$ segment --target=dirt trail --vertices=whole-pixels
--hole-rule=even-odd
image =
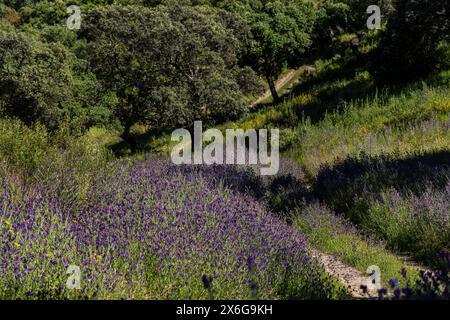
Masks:
[[[280,89],[294,77],[297,71],[298,70],[292,69],[290,69],[287,74],[277,81],[275,86],[277,91]],[[251,108],[255,107],[257,105],[264,100],[270,97],[271,95],[271,91],[267,90],[264,94],[259,97],[256,101],[252,103]]]
[[[329,274],[340,282],[345,286],[352,297],[356,299],[367,299],[374,296],[377,296],[377,292],[372,291],[368,293],[364,293],[360,286],[362,285],[366,285],[368,279],[368,275],[365,275],[358,270],[352,267],[346,265],[333,256],[322,253],[314,249],[310,249],[312,256],[319,260],[322,264],[327,272]]]

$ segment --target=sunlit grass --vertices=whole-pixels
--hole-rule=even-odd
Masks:
[[[316,248],[327,254],[333,255],[348,265],[358,269],[362,274],[366,274],[367,267],[375,265],[379,267],[381,271],[381,278],[383,286],[388,286],[389,280],[396,278],[401,278],[399,273],[402,268],[408,270],[409,278],[415,280],[418,274],[418,268],[407,263],[398,256],[390,252],[380,243],[366,238],[353,227],[340,218],[336,218],[333,212],[326,208],[317,205],[313,205],[301,210],[297,211],[293,218],[293,222],[306,236],[309,242]]]

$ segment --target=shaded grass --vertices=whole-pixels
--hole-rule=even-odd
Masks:
[[[450,196],[450,184],[448,183],[447,190],[441,191],[429,189],[417,196],[411,193],[403,195],[395,190],[381,193],[381,200],[372,202],[364,216],[361,226],[366,230],[373,232],[386,240],[388,246],[395,249],[405,251],[411,254],[416,260],[425,262],[435,267],[442,268],[446,267],[446,262],[440,258],[440,254],[450,252],[450,208],[448,200]]]

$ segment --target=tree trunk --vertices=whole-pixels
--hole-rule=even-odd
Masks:
[[[137,144],[135,140],[131,135],[130,133],[131,125],[125,125],[124,131],[121,136],[121,137],[125,142],[129,144],[131,151],[133,154],[136,153],[137,149]]]
[[[268,74],[267,73],[266,78],[268,82],[273,99],[274,102],[277,103],[281,100],[280,99],[276,89],[275,83],[273,79],[272,75]]]

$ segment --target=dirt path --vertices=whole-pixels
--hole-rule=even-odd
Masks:
[[[377,292],[372,291],[368,294],[363,292],[360,286],[366,284],[368,280],[368,275],[365,275],[358,270],[352,267],[346,265],[333,256],[322,253],[314,249],[310,249],[312,256],[318,259],[323,265],[328,274],[329,274],[340,282],[346,287],[353,298],[358,299],[367,299],[373,296],[377,296]]]
[[[292,69],[290,69],[287,74],[277,81],[275,86],[277,91],[280,89],[294,77],[297,71],[298,70]],[[271,91],[267,90],[264,94],[259,97],[250,107],[252,108],[254,107],[264,100],[270,97],[271,95]]]

